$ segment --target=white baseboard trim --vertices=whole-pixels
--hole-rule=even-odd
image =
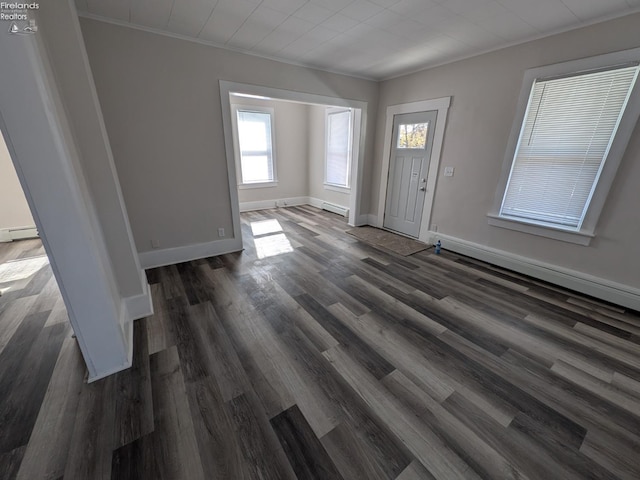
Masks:
[[[27,227],[22,227],[6,229],[0,229],[0,243],[10,242],[15,240],[35,238],[39,237],[37,229],[35,226],[29,226]]]
[[[378,220],[377,215],[373,214],[362,214],[358,216],[356,226],[371,226],[381,228],[378,224]]]
[[[120,306],[120,325],[126,350],[126,359],[124,363],[120,365],[94,375],[88,378],[88,383],[90,383],[128,368],[132,365],[133,353],[133,326],[134,320],[140,319],[152,315],[154,312],[151,291],[144,275],[143,292],[142,294],[122,298]],[[142,270],[142,276],[145,272]]]
[[[240,203],[240,212],[243,212],[292,206],[309,205],[323,210],[323,204],[327,203],[331,203],[339,208],[344,209],[348,212],[348,207],[346,207],[313,197],[291,197],[289,198],[275,199],[251,202],[244,202]],[[366,216],[360,215],[359,220]]]
[[[128,363],[122,365],[108,370],[95,375],[96,376],[89,376],[86,383],[92,383],[119,372],[127,369],[131,367],[133,361],[129,361]]]
[[[367,225],[371,226],[378,227],[378,219],[376,214],[367,214],[365,215],[360,216],[362,217],[366,217],[364,221],[365,222],[360,225]]]
[[[132,337],[134,336],[133,329],[134,331],[133,320],[124,325],[123,326],[123,333],[125,338],[125,342],[127,347],[127,360],[122,370],[129,368],[133,363],[134,338]]]
[[[443,248],[502,267],[582,293],[625,307],[640,311],[640,289],[604,279],[591,275],[496,249],[435,232],[429,232],[431,244],[437,239],[441,240]]]
[[[140,262],[143,269],[170,265],[202,258],[240,251],[243,247],[240,239],[224,239],[210,242],[179,247],[155,250],[139,253]]]
[[[92,376],[90,375],[87,380],[87,383],[91,383],[99,380],[129,368],[132,366],[133,352],[133,322],[127,322],[122,325],[124,340],[127,347],[127,359],[122,364],[98,373]]]
[[[372,226],[377,227],[377,215],[371,214],[362,214],[357,218],[357,222],[356,226]]]
[[[366,214],[362,214],[357,217],[354,226],[362,226],[369,225],[368,220],[368,215]]]
[[[151,291],[147,283],[143,284],[144,292],[138,295],[123,298],[122,302],[123,318],[123,322],[125,323],[152,315],[154,312]]]
[[[308,204],[308,197],[294,197],[279,199],[276,202],[276,206],[279,207],[297,206],[304,205]]]
[[[317,208],[322,209],[322,203],[325,201],[320,199],[312,197],[308,197],[307,205],[308,204]]]
[[[153,306],[150,288],[145,281],[143,289],[145,290],[143,294],[123,298],[121,302],[120,320],[123,338],[126,347],[127,357],[124,363],[120,365],[101,372],[89,377],[87,381],[91,383],[123,370],[127,369],[132,366],[133,352],[133,328],[134,320],[146,317],[153,314]]]
[[[308,204],[308,197],[290,197],[286,198],[247,202],[240,202],[240,212],[253,211],[257,210],[270,209],[279,207],[296,206]]]

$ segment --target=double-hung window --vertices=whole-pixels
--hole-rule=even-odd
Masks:
[[[610,166],[606,183],[610,183],[628,141],[629,125],[622,125],[624,120],[635,125],[635,120],[625,117],[632,98],[639,69],[637,60],[619,63],[594,65],[590,68],[553,73],[534,77],[524,88],[529,88],[525,111],[521,121],[516,144],[507,154],[510,159],[510,167],[495,218],[499,221],[495,225],[518,229],[512,223],[529,225],[524,231],[569,241],[576,240],[576,236],[591,237],[609,187],[601,188],[599,198],[595,196],[606,166]],[[595,201],[596,212],[588,216]],[[624,127],[623,138],[618,138],[618,133]],[[587,244],[588,240],[581,239],[574,242]],[[548,231],[562,232],[559,237]],[[512,222],[510,227],[503,222]]]
[[[326,112],[325,178],[325,186],[329,188],[350,189],[350,181],[352,134],[353,123],[352,120],[352,111],[349,109],[333,108],[328,108]]]
[[[271,186],[276,184],[276,173],[274,153],[273,109],[262,107],[254,107],[234,106],[234,118],[237,156],[239,185],[243,187],[262,186]]]

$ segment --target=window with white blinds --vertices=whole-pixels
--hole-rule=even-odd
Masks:
[[[558,77],[537,79],[533,85],[500,211],[500,216],[571,230],[579,230],[584,219],[593,193],[638,74],[638,66],[634,64]]]
[[[351,133],[352,117],[351,110],[342,110],[328,109],[327,113],[326,130],[327,128],[326,139],[325,184],[335,186],[349,188],[350,184],[351,144]]]
[[[241,184],[255,184],[271,182],[275,182],[275,174],[272,139],[272,117],[271,112],[237,109],[237,129],[239,148]]]

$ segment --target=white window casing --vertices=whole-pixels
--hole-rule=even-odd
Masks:
[[[640,48],[626,51],[528,70],[525,75],[515,119],[492,212],[488,216],[491,225],[584,245],[588,245],[595,232],[595,228],[615,174],[640,113],[640,102],[637,82],[640,60]]]

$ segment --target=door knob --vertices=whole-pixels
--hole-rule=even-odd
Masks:
[[[418,189],[421,191],[426,191],[426,187],[423,186]]]

